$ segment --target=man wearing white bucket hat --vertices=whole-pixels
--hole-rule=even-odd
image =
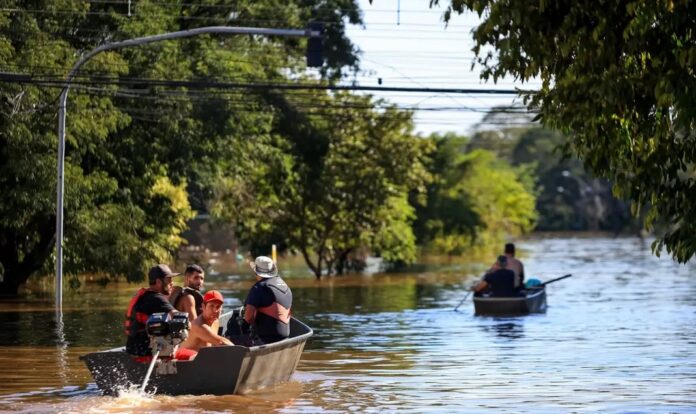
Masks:
[[[290,332],[289,325],[292,302],[292,293],[289,287],[279,276],[277,266],[271,258],[264,256],[259,256],[250,265],[256,276],[257,281],[251,289],[245,301],[244,320],[252,329],[255,335],[264,343],[275,342],[287,338]]]

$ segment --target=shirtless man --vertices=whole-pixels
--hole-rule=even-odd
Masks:
[[[176,310],[183,312],[188,312],[190,320],[194,320],[201,314],[203,305],[203,296],[201,293],[205,278],[204,271],[199,265],[192,264],[187,266],[184,275],[184,287],[175,286],[172,290],[169,296],[169,300]]]
[[[515,275],[514,284],[516,289],[524,288],[525,279],[524,268],[522,262],[515,257],[515,245],[512,243],[505,244],[504,253],[507,259],[507,268],[513,271]],[[486,273],[488,274],[493,272],[501,268],[497,260]]]
[[[215,290],[211,290],[206,293],[203,298],[203,310],[201,314],[191,322],[191,326],[189,334],[187,338],[180,346],[197,352],[204,347],[219,345],[234,345],[231,341],[224,337],[217,334],[219,327],[219,318],[221,313],[223,302],[223,297],[221,293]]]

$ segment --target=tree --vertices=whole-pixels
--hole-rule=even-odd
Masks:
[[[80,70],[68,102],[65,178],[65,271],[68,276],[85,272],[127,276],[130,281],[142,281],[146,268],[154,262],[169,260],[181,243],[179,236],[192,214],[191,202],[198,211],[205,209],[217,180],[235,179],[235,174],[255,174],[258,164],[246,160],[255,144],[272,146],[275,139],[271,132],[276,111],[257,93],[234,91],[226,93],[151,85],[150,80],[205,78],[265,81],[284,81],[304,70],[304,39],[203,36],[99,54]],[[314,14],[327,23],[329,55],[322,73],[329,79],[339,78],[343,70],[357,67],[357,52],[344,33],[346,23],[361,23],[355,0],[288,1],[280,8],[276,1],[266,0],[238,10],[218,0],[192,2],[135,1],[129,17],[126,2],[82,1],[6,1],[0,15],[0,71],[32,75],[28,83],[0,82],[0,187],[4,196],[0,208],[0,294],[14,294],[30,275],[52,271],[55,237],[56,101],[66,74],[80,54],[106,42],[208,25],[230,24],[230,12],[236,12],[235,24],[269,22],[280,27],[304,27]]]
[[[497,158],[492,152],[480,149],[468,150],[472,143],[466,138],[450,134],[443,136],[431,136],[435,149],[431,152],[429,166],[433,179],[427,186],[426,201],[419,204],[413,196],[417,217],[414,227],[420,244],[450,255],[458,255],[476,248],[485,249],[501,243],[506,236],[514,236],[532,230],[536,217],[534,202],[533,182],[528,168],[522,167],[514,169],[505,161]]]
[[[549,127],[566,133],[570,138],[565,151],[572,151],[596,174],[607,177],[615,183],[614,192],[632,201],[634,213],[647,205],[646,226],[651,226],[658,220],[668,224],[668,231],[653,243],[653,251],[658,254],[663,247],[678,261],[685,262],[696,252],[696,177],[694,169],[696,158],[696,77],[693,69],[696,65],[696,45],[693,28],[696,24],[696,5],[692,2],[619,1],[598,2],[586,1],[525,2],[520,0],[501,2],[490,0],[451,0],[444,17],[448,20],[453,12],[476,11],[483,20],[473,33],[478,63],[483,66],[481,77],[495,81],[507,75],[522,81],[538,78],[542,81],[541,89],[525,95],[529,106],[539,111],[539,119]]]
[[[306,110],[304,104],[308,98],[306,93],[290,96],[268,95],[269,101],[274,100],[274,106],[284,108],[274,127],[278,140],[272,150],[256,150],[256,156],[265,166],[265,173],[254,177],[249,181],[220,189],[216,212],[238,220],[241,234],[250,239],[267,238],[269,234],[275,235],[290,248],[299,252],[317,278],[341,269],[348,256],[358,248],[366,247],[378,252],[387,260],[408,262],[415,259],[415,241],[410,226],[414,211],[405,198],[408,193],[422,185],[427,176],[422,164],[427,143],[412,135],[412,115],[366,97],[343,93],[313,92],[311,98],[322,110]]]

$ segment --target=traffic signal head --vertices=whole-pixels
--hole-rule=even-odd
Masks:
[[[312,36],[311,33],[307,43],[306,57],[307,67],[319,67],[323,66],[323,39],[324,27],[323,23],[315,22],[310,23],[308,28],[310,32],[319,32],[318,36]]]

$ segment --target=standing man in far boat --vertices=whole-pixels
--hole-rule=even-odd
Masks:
[[[292,302],[292,293],[289,287],[280,277],[275,263],[271,258],[264,256],[259,256],[250,265],[255,274],[257,281],[250,290],[245,301],[244,322],[251,327],[252,334],[264,343],[275,342],[289,337],[290,331],[289,325]]]
[[[173,288],[169,298],[170,303],[174,306],[176,310],[189,313],[189,320],[194,320],[202,313],[203,303],[203,296],[201,293],[204,281],[204,272],[201,266],[194,264],[187,266],[184,275],[184,287],[177,286]]]
[[[524,288],[524,281],[525,277],[524,272],[524,267],[521,261],[515,258],[515,245],[512,243],[506,243],[504,249],[504,253],[507,259],[507,264],[506,268],[512,271],[515,275],[514,284],[515,282],[515,288],[520,289]],[[486,273],[488,274],[500,269],[499,261],[496,261]]]

